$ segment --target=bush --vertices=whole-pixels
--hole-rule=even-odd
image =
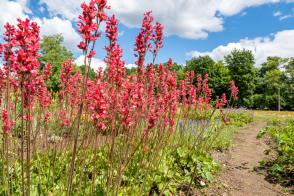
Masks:
[[[245,125],[253,121],[253,113],[248,110],[241,108],[239,109],[229,109],[226,113],[230,123],[233,125],[240,127]]]

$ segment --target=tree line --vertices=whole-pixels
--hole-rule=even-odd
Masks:
[[[216,96],[225,91],[231,80],[234,80],[239,89],[239,98],[236,105],[254,109],[285,110],[294,110],[294,58],[268,57],[266,61],[260,65],[256,65],[254,57],[251,51],[245,49],[241,50],[235,49],[231,53],[224,57],[224,60],[215,62],[210,56],[200,56],[187,61],[186,66],[182,66],[183,73],[193,70],[197,73],[203,74],[208,73],[210,77],[210,86],[215,90],[214,95]]]

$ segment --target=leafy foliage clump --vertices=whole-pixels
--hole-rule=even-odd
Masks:
[[[268,134],[273,139],[274,143],[274,151],[277,155],[275,159],[271,161],[266,163],[262,161],[262,166],[266,166],[268,175],[268,179],[275,182],[278,182],[285,186],[293,186],[294,182],[294,120],[289,120],[288,122],[284,123],[278,121],[274,121],[268,126],[263,130],[259,133],[258,138],[261,138]],[[271,152],[271,150],[266,151],[267,154]]]
[[[227,116],[231,124],[236,126],[241,127],[251,122],[253,122],[253,116],[251,112],[247,110],[243,109],[239,109],[237,110],[230,110],[227,112]]]
[[[169,148],[160,152],[161,159],[156,166],[151,163],[144,162],[144,156],[148,156],[152,152],[144,152],[142,148],[136,153],[133,160],[130,164],[122,178],[121,188],[120,193],[135,193],[140,194],[148,192],[167,195],[180,191],[182,187],[189,186],[194,187],[198,185],[200,181],[208,182],[212,180],[214,175],[219,169],[219,165],[207,154],[194,149],[192,150],[187,147],[179,147],[176,151]],[[37,154],[32,158],[31,167],[31,182],[32,186],[31,195],[41,195],[50,194],[55,195],[66,190],[66,186],[67,180],[64,174],[67,170],[68,164],[72,155],[70,152],[62,153],[52,151],[50,152]],[[94,158],[95,155],[93,150],[86,150],[80,151],[77,161],[80,165],[76,170],[76,174],[73,179],[74,187],[73,193],[78,194],[84,194],[88,195],[94,192],[97,195],[106,195],[107,170],[111,164],[108,160],[107,155],[108,148],[102,148],[97,153],[98,157]],[[18,183],[21,179],[21,164],[16,161],[10,171],[9,176],[13,183],[11,188],[15,194],[21,194],[21,185]],[[95,183],[92,182],[94,169],[97,173]],[[0,194],[4,194],[4,187],[0,185]],[[0,182],[3,183],[5,179],[0,175]],[[0,162],[0,170],[3,165],[2,160]],[[117,176],[117,173],[112,174]]]

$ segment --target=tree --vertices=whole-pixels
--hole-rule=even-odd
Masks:
[[[285,65],[284,63],[285,72],[287,73],[289,80],[291,80],[294,84],[294,57],[291,58],[286,60]]]
[[[290,110],[294,110],[294,58],[289,58],[291,59],[287,59],[286,63],[284,65],[284,80],[283,82],[286,87],[283,91],[282,93],[284,98],[286,102],[284,110],[285,109]]]
[[[211,57],[207,56],[201,56],[197,57],[193,57],[190,61],[189,59],[186,63],[185,72],[194,70],[195,75],[199,75],[197,74],[203,75],[207,73],[210,77],[212,74],[213,71],[214,73],[214,69],[213,69],[215,64],[214,60]]]
[[[63,45],[64,37],[63,39],[62,35],[58,34],[59,35],[45,36],[43,37],[41,41],[40,47],[41,59],[40,57],[41,68],[43,68],[46,63],[50,63],[52,66],[52,74],[51,79],[48,85],[51,90],[53,91],[57,91],[58,89],[60,74],[61,65],[67,60],[73,58],[73,54],[64,46]]]
[[[280,66],[284,60],[282,58],[278,57],[268,57],[266,62],[262,64],[260,70],[259,69],[259,74],[263,77],[268,71],[277,70],[278,70]]]
[[[286,79],[284,71],[282,71],[282,65],[287,61],[279,57],[268,57],[266,62],[263,63],[258,71],[258,77],[255,94],[253,97],[254,104],[253,105],[255,108],[275,110],[279,108],[279,106],[286,107],[285,93],[283,92],[287,92],[287,87],[285,79]]]
[[[132,75],[137,73],[137,68],[135,67],[131,67],[133,68],[126,68],[126,74],[128,75]]]
[[[177,80],[180,81],[178,80],[183,80],[185,79],[185,75],[184,68],[182,65],[175,63],[173,63],[173,65],[172,70],[175,71],[176,71],[177,75]]]
[[[221,93],[226,93],[229,85],[230,79],[229,71],[227,67],[224,65],[222,61],[215,62],[211,57],[207,56],[199,56],[201,57],[193,58],[191,59],[186,62],[185,72],[191,71],[193,70],[196,76],[197,75],[199,74],[203,76],[203,75],[208,74],[209,76],[209,86],[214,90],[213,94],[216,96],[220,96],[223,94]],[[196,84],[196,79],[195,82]]]
[[[228,67],[230,75],[232,80],[234,80],[239,89],[239,98],[237,102],[238,106],[239,105],[250,107],[252,103],[251,98],[254,92],[256,79],[256,71],[254,66],[255,62],[252,52],[249,50],[244,50],[246,49],[240,50],[234,49],[229,55],[225,56],[225,62]]]
[[[273,110],[274,109],[279,109],[279,102],[283,102],[282,103],[284,106],[284,102],[283,100],[280,92],[284,89],[284,86],[282,86],[282,73],[280,69],[275,69],[270,71],[269,71],[265,74],[264,78],[265,88],[266,86],[265,91],[264,96],[265,94],[265,100],[264,100],[267,105],[267,107]]]
[[[228,90],[231,79],[230,73],[228,67],[224,65],[223,61],[219,61],[215,63],[213,67],[213,71],[211,72],[210,79],[210,85],[214,90],[216,95],[220,97],[223,93],[228,93]]]
[[[94,69],[92,68],[90,68],[89,73],[89,79],[90,79],[94,80],[96,77],[96,73]],[[82,66],[77,66],[77,70],[78,68],[80,70],[82,75],[86,74],[85,73],[85,65],[80,65]]]

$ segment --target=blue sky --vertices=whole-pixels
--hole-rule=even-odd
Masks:
[[[216,60],[220,60],[234,48],[245,48],[253,51],[258,65],[265,60],[267,56],[276,56],[289,57],[294,56],[294,0],[108,0],[112,8],[111,13],[115,13],[120,21],[119,30],[120,34],[119,41],[124,50],[124,58],[129,67],[135,60],[133,53],[135,37],[138,32],[140,24],[144,11],[152,9],[155,20],[161,22],[165,27],[165,33],[164,48],[160,51],[157,62],[166,62],[171,57],[176,62],[184,64],[186,60],[194,56],[205,55],[209,55]],[[17,17],[22,18],[28,17],[38,22],[41,27],[41,35],[50,35],[60,33],[64,35],[65,39],[65,44],[74,54],[77,62],[79,62],[80,52],[76,46],[80,39],[76,29],[76,25],[77,17],[80,11],[79,6],[82,1],[76,0],[0,0],[0,23],[1,27],[0,32],[3,33],[3,25],[6,22],[14,22]],[[101,39],[96,48],[97,54],[94,66],[103,66],[103,60],[105,53],[102,49],[106,42],[105,39]]]

